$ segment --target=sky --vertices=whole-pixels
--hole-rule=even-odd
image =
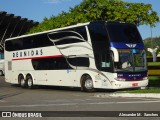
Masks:
[[[77,5],[84,0],[0,0],[0,11],[5,11],[9,14],[10,13],[14,14],[16,16],[20,16],[24,18],[29,18],[27,19],[37,21],[41,23],[46,16],[48,18],[53,15],[55,16],[62,12],[63,11],[68,11],[70,7],[72,8],[76,5]],[[151,30],[152,32],[152,37],[159,37],[160,35],[160,23],[158,23],[156,27],[151,29],[150,26],[142,25],[139,27],[138,28],[141,34],[143,39],[150,37],[151,37]],[[136,2],[141,3],[152,4],[152,6],[153,10],[157,12],[159,17],[160,17],[160,11],[159,7],[158,0],[124,0],[122,1],[131,2]]]

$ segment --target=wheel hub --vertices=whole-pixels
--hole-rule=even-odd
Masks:
[[[28,79],[28,86],[32,86],[32,80],[30,79]]]
[[[21,79],[21,86],[24,86],[25,82],[25,80],[23,79]]]
[[[93,88],[93,84],[91,79],[87,79],[85,82],[85,87],[88,89],[92,89]]]

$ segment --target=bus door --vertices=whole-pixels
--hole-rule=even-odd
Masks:
[[[68,74],[66,75],[68,80],[69,80],[70,87],[71,86],[77,86],[78,84],[78,82],[76,78],[77,76],[77,60],[75,55],[70,55],[66,57],[66,61],[68,65],[68,67],[65,72]]]
[[[69,86],[77,86],[78,84],[78,82],[76,78],[77,74],[76,70],[77,71],[76,69],[67,69],[66,71],[67,75],[66,75],[68,83],[69,81]]]
[[[68,56],[67,61],[69,65],[70,68],[72,68],[67,70],[68,76],[71,81],[71,82],[73,85],[74,86],[78,86],[79,84],[79,79],[81,78],[78,78],[78,73],[82,71],[83,70],[88,69],[89,65],[89,56],[87,55],[76,55],[72,56]]]

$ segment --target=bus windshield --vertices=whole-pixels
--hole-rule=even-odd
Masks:
[[[128,43],[142,43],[142,39],[138,31],[136,26],[133,24],[125,24],[121,23],[123,24],[113,23],[107,23],[107,28],[109,36],[111,42],[115,42]]]
[[[128,50],[118,50],[119,54],[119,62],[115,62],[114,67],[115,70],[113,71],[118,72],[138,72],[145,71],[147,70],[146,59],[146,54],[144,50],[130,49]]]

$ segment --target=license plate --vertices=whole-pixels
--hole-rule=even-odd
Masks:
[[[133,83],[132,86],[134,87],[138,86],[138,83]]]

